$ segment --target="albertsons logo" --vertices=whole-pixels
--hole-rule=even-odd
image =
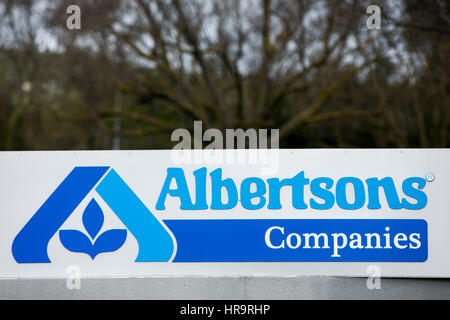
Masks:
[[[57,235],[63,247],[70,251],[87,254],[94,260],[99,254],[117,251],[131,235],[136,239],[139,249],[136,262],[351,262],[425,262],[428,257],[428,225],[425,219],[407,219],[407,210],[421,210],[427,205],[428,198],[424,190],[426,183],[433,180],[416,177],[410,177],[403,180],[398,190],[392,177],[362,179],[355,177],[343,177],[336,180],[326,177],[306,178],[304,170],[289,178],[271,178],[265,181],[257,177],[249,177],[241,181],[223,177],[221,167],[208,173],[206,166],[194,171],[195,187],[190,191],[184,170],[180,168],[167,168],[167,174],[155,207],[159,211],[166,211],[165,202],[169,199],[178,201],[180,210],[185,212],[184,219],[157,219],[115,171],[109,167],[76,167],[71,172],[37,211],[13,240],[12,251],[15,260],[20,263],[50,263],[47,251],[49,241]],[[93,189],[127,228],[103,230],[104,218],[102,210],[94,198],[89,202],[83,213],[83,230],[61,229],[63,224]],[[400,217],[395,219],[380,219],[376,217],[368,219],[336,219],[343,210],[355,211],[365,206],[369,210],[386,210],[382,203],[392,210],[403,210]],[[223,216],[219,218],[207,215],[202,219],[189,217],[189,210],[207,210],[227,212],[236,208],[241,212],[240,219]],[[281,188],[290,186],[291,196],[286,205],[299,214],[298,218],[287,219],[280,215],[281,203]],[[330,218],[302,218],[305,211],[312,214],[316,211],[329,210],[337,206]],[[249,218],[248,213],[257,210],[269,218]],[[347,199],[346,185],[353,185],[353,195]],[[206,187],[211,187],[211,200],[208,204]],[[222,198],[222,191],[228,194],[226,204]],[[309,185],[311,196],[308,202],[306,190]],[[250,189],[252,185],[256,186],[256,191]],[[385,201],[381,201],[382,196],[383,189]]]
[[[173,239],[164,227],[121,178],[114,169],[107,167],[75,167],[71,172],[37,211],[15,238],[12,247],[13,256],[18,263],[51,263],[47,253],[47,247],[51,238],[57,233],[62,244],[68,251],[86,253],[93,259],[100,253],[117,251],[125,242],[129,231],[134,236],[139,246],[139,251],[135,262],[170,261],[174,248]],[[97,193],[113,211],[127,229],[112,229],[99,234],[103,224],[104,218],[102,210],[95,200],[91,200],[85,209],[82,218],[85,231],[77,230],[60,230],[61,227],[83,200],[94,188]]]

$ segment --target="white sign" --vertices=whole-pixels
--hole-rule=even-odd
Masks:
[[[367,276],[367,267],[376,265],[385,277],[450,277],[450,151],[446,149],[378,149],[374,150],[317,149],[313,150],[223,150],[211,157],[213,150],[161,151],[5,152],[0,152],[0,277],[65,277],[68,266],[76,266],[81,276],[118,277],[165,275],[266,276],[321,275],[346,276]],[[261,155],[265,152],[273,152],[268,158]],[[173,152],[184,152],[181,156],[174,156]],[[252,152],[260,153],[254,158]]]

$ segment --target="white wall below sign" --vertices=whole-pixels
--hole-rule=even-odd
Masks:
[[[362,299],[366,300],[387,299],[401,300],[438,299],[448,300],[450,292],[450,279],[382,279],[380,289],[369,290],[366,285],[366,278],[318,277],[310,277],[169,277],[102,279],[82,279],[80,290],[67,290],[65,279],[28,279],[0,280],[0,299],[117,299],[121,299],[208,300],[260,300],[339,299]]]

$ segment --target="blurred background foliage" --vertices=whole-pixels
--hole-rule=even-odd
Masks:
[[[343,0],[23,0],[3,0],[0,4],[0,150],[111,149],[166,149],[175,145],[170,140],[171,132],[178,127],[193,130],[193,120],[203,120],[203,128],[280,128],[280,148],[346,147],[450,147],[450,2],[446,0],[403,0],[387,1]],[[382,8],[381,30],[368,30],[366,7],[375,3]],[[81,30],[68,30],[66,7],[75,3],[81,7]]]

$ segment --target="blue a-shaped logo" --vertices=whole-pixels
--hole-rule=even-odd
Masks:
[[[93,188],[118,217],[137,241],[139,248],[139,252],[135,262],[155,262],[169,261],[173,253],[174,244],[170,234],[114,170],[109,167],[76,167],[72,171],[37,211],[15,238],[12,247],[13,256],[18,263],[50,263],[47,251],[47,247],[50,240],[58,231],[62,225]],[[59,230],[60,241],[68,251],[87,253],[93,260],[99,253],[116,251],[123,245],[127,237],[127,229],[111,229],[99,234],[103,224],[104,218],[103,213],[97,202],[93,199],[86,207],[83,214],[83,224],[88,235],[78,230]]]

